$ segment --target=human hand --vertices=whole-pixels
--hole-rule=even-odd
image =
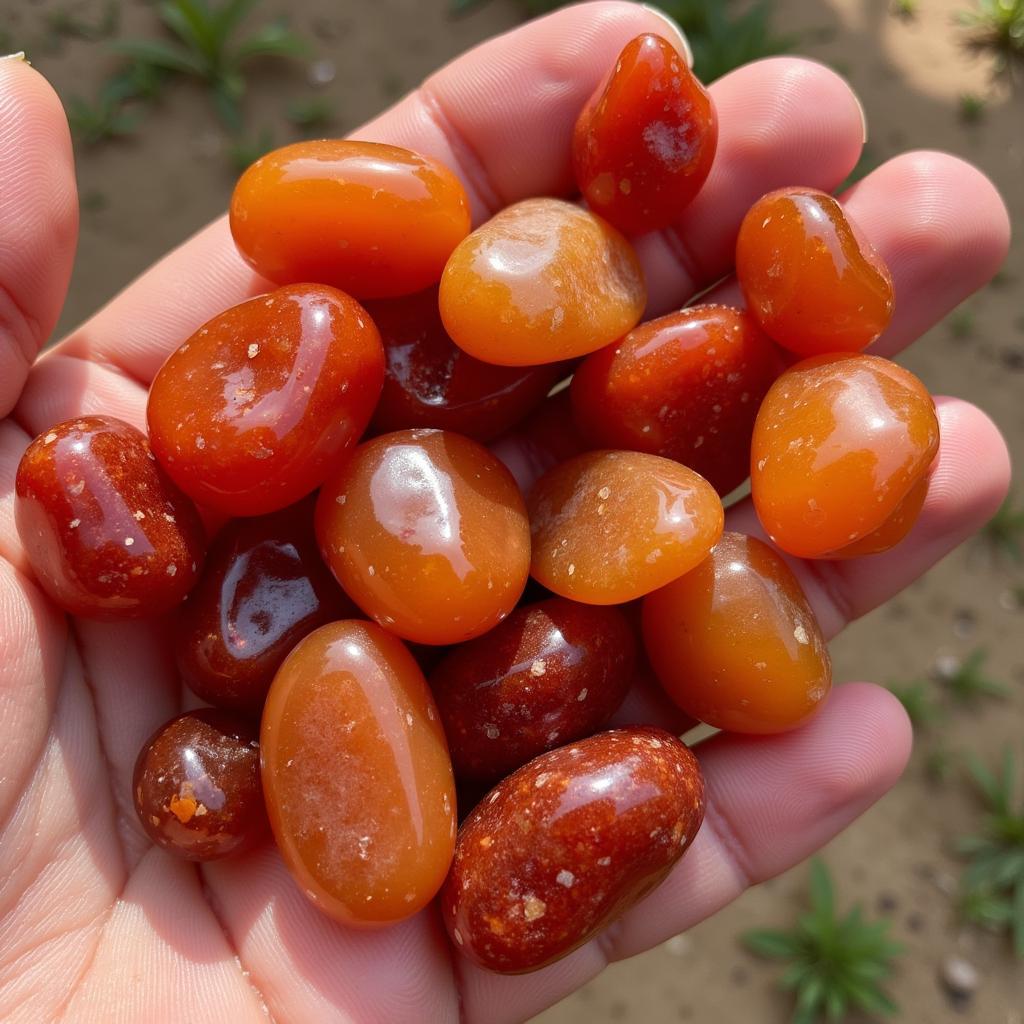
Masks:
[[[837,687],[824,711],[802,730],[775,737],[718,736],[698,749],[709,789],[708,817],[692,848],[657,892],[593,942],[528,979],[488,974],[453,953],[434,909],[383,932],[342,928],[309,905],[271,846],[233,860],[196,867],[150,846],[137,825],[129,790],[137,750],[154,729],[187,705],[160,622],[113,624],[66,619],[35,587],[13,523],[14,473],[32,434],[81,413],[108,413],[143,427],[147,385],[169,352],[216,312],[268,288],[237,255],[223,218],[175,251],[38,362],[35,357],[57,319],[73,257],[76,223],[72,160],[63,112],[45,81],[24,64],[0,60],[0,416],[0,580],[0,879],[0,1013],[12,1020],[197,1021],[276,1021],[501,1022],[521,1021],[582,985],[612,960],[640,952],[712,914],[753,884],[802,861],[892,786],[908,756],[911,732],[901,707],[885,690],[862,683]],[[671,32],[659,16],[633,3],[605,2],[561,11],[473,50],[357,134],[426,152],[454,168],[469,190],[476,220],[524,196],[570,194],[569,139],[575,115],[626,41],[642,31]],[[769,189],[797,183],[833,190],[856,163],[864,136],[859,107],[845,83],[829,70],[805,60],[779,58],[740,68],[711,87],[722,124],[718,155],[706,187],[672,230],[639,240],[655,316],[675,307],[729,271],[738,223],[749,204]],[[873,351],[892,356],[993,275],[1005,253],[1009,229],[1000,199],[983,175],[950,156],[917,153],[893,159],[856,186],[844,202],[892,269],[897,297],[896,317]],[[909,539],[887,554],[857,561],[795,565],[828,636],[907,585],[986,521],[1005,494],[1010,469],[1002,438],[984,414],[957,399],[939,399],[942,445],[923,512]],[[637,691],[618,718],[675,724],[651,691]],[[730,529],[759,531],[748,505],[731,510]],[[717,297],[736,302],[736,288],[726,282]]]

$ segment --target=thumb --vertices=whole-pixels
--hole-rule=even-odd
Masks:
[[[78,218],[74,166],[67,121],[58,97],[43,77],[27,64],[22,55],[0,58],[0,417],[6,416],[16,404],[33,361],[56,324],[65,297],[77,238]]]

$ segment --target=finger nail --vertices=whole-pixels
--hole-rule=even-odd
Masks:
[[[0,60],[6,60],[19,61],[30,65],[30,63],[24,51],[19,51],[17,52],[5,55],[0,55]]]
[[[868,126],[866,112],[862,102],[856,92],[850,89],[860,114],[862,125],[862,142],[866,144],[868,140]]]
[[[643,8],[663,21],[668,29],[667,38],[682,53],[689,67],[693,68],[693,54],[686,36],[679,24],[663,10],[653,5],[644,3]]]

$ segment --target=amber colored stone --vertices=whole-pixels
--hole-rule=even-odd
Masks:
[[[523,500],[509,471],[481,445],[456,433],[433,430],[408,430],[385,435],[360,445],[346,466],[323,486],[317,503],[316,530],[323,557],[344,589],[367,614],[396,635],[419,643],[444,644],[461,642],[484,633],[509,614],[522,593],[528,574],[530,553],[529,532]]]
[[[642,34],[628,43],[619,56],[613,70],[589,100],[576,122],[572,150],[575,179],[589,207],[627,234],[640,234],[672,223],[696,195],[710,172],[718,139],[717,115],[711,97],[689,69],[684,58],[660,35]]]
[[[367,309],[381,333],[386,355],[384,387],[371,424],[377,433],[420,427],[452,430],[485,442],[510,429],[542,401],[559,377],[562,369],[556,364],[534,367],[506,367],[482,362],[459,349],[447,335],[438,310],[438,292],[436,288],[409,297],[368,303]]]
[[[201,709],[178,716],[161,727],[143,746],[134,769],[133,794],[135,808],[144,830],[153,842],[179,857],[199,861],[213,860],[247,850],[268,834],[259,770],[259,746],[255,728],[242,718],[212,709]]]
[[[654,727],[632,727],[599,734],[540,756],[500,783],[477,806],[460,829],[454,861],[440,899],[445,923],[456,950],[485,968],[502,973],[522,973],[544,967],[579,947],[657,887],[692,842],[704,816],[704,784],[697,760],[675,736]]]
[[[179,604],[197,579],[206,539],[195,509],[158,467],[143,433],[124,422],[107,416],[83,416],[55,426],[39,435],[24,453],[16,474],[15,524],[40,587],[63,609],[73,614],[96,619],[128,619],[159,615]]]
[[[875,531],[837,551],[830,554],[830,559],[839,560],[881,553],[890,549],[903,540],[914,526],[921,511],[928,493],[929,478],[930,474],[926,473],[919,480],[889,518],[884,521]]]
[[[535,198],[512,204],[477,229],[457,246],[444,270],[439,293],[440,312],[448,334],[459,347],[482,361],[510,366],[541,364],[573,358],[601,348],[634,327],[646,305],[646,289],[640,264],[629,242],[607,222],[574,204],[552,198]]]
[[[280,289],[230,308],[207,323],[170,356],[152,382],[148,406],[149,431],[154,452],[169,475],[197,502],[233,516],[259,515],[292,505],[318,486],[365,430],[382,387],[384,359],[378,332],[364,309],[347,295],[323,285],[299,285]]]
[[[262,776],[270,820],[282,856],[302,890],[321,909],[346,925],[382,925],[396,922],[419,912],[439,890],[452,858],[456,825],[455,793],[451,765],[437,710],[421,672],[402,642],[371,622],[348,620],[328,624],[306,637],[285,660],[272,684],[262,720],[261,743]]]
[[[215,705],[259,714],[275,672],[296,643],[322,624],[357,614],[355,606],[340,588],[322,563],[313,530],[311,500],[263,517],[235,520],[225,525],[211,544],[202,576],[177,615],[173,645],[183,679],[199,697]]]
[[[559,597],[520,607],[486,635],[452,650],[428,678],[442,717],[457,778],[495,782],[543,752],[593,733],[605,724],[622,702],[631,683],[635,659],[634,629],[618,609],[583,605]]]
[[[838,354],[809,359],[794,365],[774,382],[759,410],[752,441],[751,493],[759,519],[774,543],[791,554],[812,559],[842,557],[846,548],[874,534],[868,545],[874,552],[899,541],[910,530],[925,495],[918,489],[938,450],[939,429],[933,401],[922,383],[911,372],[879,356]],[[895,514],[900,517],[890,526],[885,525]]]
[[[649,452],[679,461],[701,474],[724,496],[741,484],[749,474],[750,441],[758,406],[782,366],[779,352],[751,317],[743,311],[720,305],[698,305],[640,325],[619,341],[587,357],[574,373],[571,389],[574,417],[584,435],[594,446]]]
[[[781,557],[763,541],[727,531],[708,557],[697,568],[643,599],[643,629],[646,652],[660,682],[673,701],[692,717],[720,729],[744,733],[765,734],[785,731],[805,722],[822,707],[831,685],[831,664],[824,639],[813,612],[795,576]]]
[[[750,208],[741,225],[736,247],[736,271],[748,308],[768,335],[782,346],[801,356],[862,350],[882,333],[892,316],[894,305],[894,284],[885,262],[847,217],[839,203],[832,196],[811,188],[786,188],[765,195]]]
[[[259,274],[278,284],[316,282],[336,287],[362,299],[411,294],[437,283],[451,251],[470,231],[470,210],[465,190],[453,173],[441,163],[405,149],[372,142],[341,140],[319,140],[294,143],[267,154],[246,170],[235,187],[230,206],[230,228],[239,251]]]
[[[536,484],[530,494],[529,510],[533,544],[531,574],[543,585],[558,595],[589,604],[618,604],[638,598],[682,575],[699,563],[718,540],[723,529],[724,515],[720,498],[708,482],[688,468],[670,460],[640,452],[598,451],[581,454],[549,470]]]

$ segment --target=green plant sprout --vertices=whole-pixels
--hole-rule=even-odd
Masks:
[[[979,539],[989,550],[996,560],[1006,557],[1018,564],[1024,562],[1024,508],[1016,505],[1014,495],[1009,495],[994,515],[979,533]]]
[[[971,93],[965,93],[960,95],[958,102],[959,117],[965,124],[977,124],[983,119],[986,109],[986,102],[984,98]]]
[[[890,684],[890,690],[903,706],[915,730],[922,730],[941,717],[942,713],[933,696],[934,687],[923,681],[914,681],[903,685]]]
[[[959,21],[968,31],[968,44],[973,50],[992,53],[995,58],[995,72],[1016,80],[1024,74],[1024,0],[975,0],[974,6],[969,10],[960,12]]]
[[[975,648],[963,661],[957,669],[944,678],[944,682],[952,699],[957,703],[964,706],[972,706],[981,698],[1004,698],[1008,696],[1008,689],[1003,685],[984,674],[983,667],[989,653],[984,648]]]
[[[972,310],[967,306],[961,306],[952,312],[947,318],[947,322],[951,336],[958,341],[963,341],[975,336],[975,316]]]
[[[310,97],[310,98],[294,100],[287,105],[286,112],[286,117],[291,124],[306,134],[314,134],[328,127],[333,121],[333,111],[330,103],[327,99],[320,97]]]
[[[241,132],[242,126],[240,103],[246,87],[244,67],[251,59],[261,57],[297,57],[307,52],[304,42],[289,31],[281,21],[269,22],[247,36],[240,37],[242,21],[261,0],[222,0],[215,4],[210,0],[164,0],[157,8],[162,24],[177,38],[172,42],[146,39],[124,40],[112,44],[114,49],[139,64],[173,75],[192,77],[204,83],[210,91],[214,106],[223,123],[233,133]]]
[[[924,771],[928,780],[936,784],[942,784],[948,781],[960,759],[960,754],[944,746],[938,746],[928,751],[924,760]]]
[[[967,919],[997,932],[1009,931],[1015,954],[1024,958],[1024,796],[1018,792],[1018,776],[1016,760],[1012,748],[1006,747],[998,773],[994,773],[976,758],[969,760],[969,771],[986,811],[981,834],[963,837],[957,843],[957,851],[969,861],[961,880],[960,911]]]
[[[775,34],[771,26],[771,4],[766,0],[738,6],[734,0],[661,0],[656,4],[679,24],[685,33],[693,52],[695,74],[705,83],[711,82],[739,66],[758,59],[788,51],[795,45],[795,37]],[[567,4],[573,0],[520,0],[521,5],[529,17],[545,13]],[[487,0],[452,0],[451,11],[460,14],[483,4]]]
[[[885,1015],[895,1014],[898,1008],[880,984],[892,972],[892,960],[904,950],[888,938],[889,921],[865,922],[859,903],[843,917],[837,917],[833,882],[824,863],[815,857],[810,864],[810,911],[799,918],[791,930],[758,930],[745,933],[741,939],[751,951],[763,957],[792,962],[779,979],[780,988],[796,993],[792,1024],[811,1024],[822,1019],[837,1023],[856,1010]]]
[[[85,145],[92,145],[111,139],[127,137],[135,131],[138,123],[138,114],[125,109],[121,101],[102,91],[94,103],[76,96],[69,98],[66,105],[66,111],[69,124],[73,137],[79,142]]]
[[[895,16],[904,20],[912,20],[916,18],[918,11],[918,0],[893,0],[892,7],[892,11]]]
[[[228,156],[233,167],[240,173],[245,170],[258,159],[274,148],[273,134],[270,129],[264,128],[253,138],[236,137],[228,147]]]

